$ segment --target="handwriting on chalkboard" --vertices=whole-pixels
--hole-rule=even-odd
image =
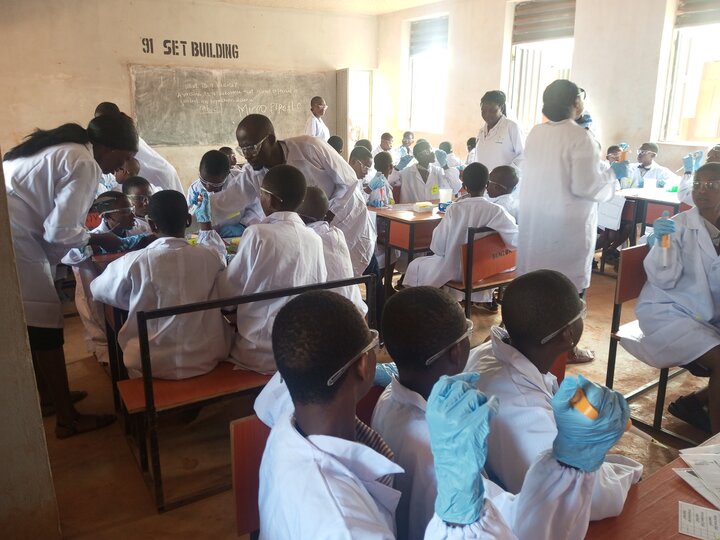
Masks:
[[[190,41],[186,40],[166,39],[162,41],[162,54],[166,56],[186,56],[206,58],[233,59],[239,59],[239,49],[238,44]],[[155,54],[154,38],[141,38],[142,52],[146,54]]]

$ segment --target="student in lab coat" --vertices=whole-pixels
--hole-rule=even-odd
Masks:
[[[364,197],[359,189],[356,174],[337,152],[333,151],[327,144],[312,137],[302,136],[280,141],[276,139],[272,123],[266,116],[255,114],[246,117],[239,123],[236,133],[239,145],[250,166],[256,171],[259,181],[269,168],[282,164],[289,164],[299,169],[310,185],[318,185],[326,194],[330,202],[328,221],[343,231],[353,264],[354,275],[358,276],[363,274],[371,262],[376,240],[375,224],[370,221]]]
[[[336,150],[338,154],[342,154],[344,143],[342,138],[336,135],[332,135],[327,141],[330,146]]]
[[[654,160],[659,151],[657,144],[651,142],[647,142],[642,144],[638,150],[637,162],[631,165],[630,169],[632,181],[631,188],[668,188],[678,184],[680,179],[676,174],[666,167],[660,165]]]
[[[186,198],[189,206],[192,206],[193,202],[203,189],[210,193],[215,193],[223,190],[230,172],[230,163],[226,155],[218,150],[210,150],[202,156],[199,167],[199,177],[189,186]]]
[[[329,224],[325,219],[329,206],[329,202],[326,195],[319,187],[309,186],[306,190],[304,201],[297,211],[304,223],[322,239],[325,264],[327,272],[327,281],[333,281],[352,278],[353,274],[351,260],[343,232],[338,228]],[[367,306],[362,298],[359,285],[353,285],[334,290],[353,302],[364,317],[367,313]]]
[[[140,168],[139,163],[136,158],[129,158],[120,169],[113,174],[102,174],[98,185],[97,194],[98,196],[104,192],[111,191],[122,192],[122,183],[127,179],[133,176],[138,176]]]
[[[136,312],[210,300],[215,297],[215,280],[225,267],[225,260],[212,248],[203,245],[202,234],[198,245],[190,246],[185,238],[185,230],[190,222],[186,202],[182,194],[173,190],[164,190],[152,196],[149,202],[148,222],[159,238],[144,249],[126,255],[110,264],[90,285],[92,295],[95,300],[129,311],[129,316],[118,334],[118,342],[122,348],[124,362],[131,377],[139,377],[142,373]],[[182,379],[201,375],[210,371],[228,355],[230,340],[229,331],[217,309],[174,316],[147,322],[153,377],[163,379]],[[211,230],[207,236],[218,236]]]
[[[311,115],[306,123],[304,134],[322,139],[323,141],[327,141],[330,136],[329,128],[325,124],[322,118],[327,110],[328,106],[323,98],[319,96],[316,96],[311,99],[310,106]]]
[[[514,219],[517,224],[518,218],[518,202],[516,189],[518,185],[519,181],[517,169],[511,166],[498,166],[490,172],[487,184],[487,194],[490,201],[503,207]]]
[[[235,152],[231,147],[224,146],[217,149],[221,152],[226,155],[231,169],[237,168],[238,170],[242,166],[238,164],[237,159]]]
[[[476,139],[475,154],[475,161],[483,164],[490,170],[502,165],[512,165],[519,169],[523,158],[524,146],[524,137],[520,128],[517,123],[507,118],[506,105],[506,96],[502,91],[494,90],[485,93],[481,100],[481,114],[485,124],[480,130]]]
[[[117,114],[93,119],[86,129],[76,124],[67,124],[51,130],[37,130],[18,145],[5,154],[3,163],[7,193],[10,222],[26,321],[42,404],[55,406],[56,413],[56,436],[63,438],[102,427],[114,421],[114,416],[81,415],[74,409],[73,402],[85,396],[81,393],[70,394],[63,350],[63,312],[54,284],[55,269],[63,256],[72,248],[98,245],[111,252],[120,248],[120,238],[110,233],[90,235],[83,225],[95,196],[100,175],[118,170],[137,150],[138,137],[132,120],[124,115]]]
[[[436,480],[426,417],[427,401],[433,386],[443,375],[455,375],[464,370],[470,349],[469,335],[472,326],[455,300],[444,292],[429,286],[402,290],[388,301],[384,315],[383,333],[387,350],[396,361],[399,373],[380,397],[373,413],[372,426],[388,444],[405,473],[396,477],[395,486],[402,494],[396,515],[399,539],[419,539],[432,517],[436,494]],[[593,480],[582,478],[588,475],[578,470],[570,471],[547,454],[535,466],[518,497],[510,494],[488,479],[483,477],[485,496],[500,512],[519,539],[552,540],[560,538],[578,539],[583,537],[588,526],[589,514],[584,521],[577,518],[591,502],[591,485],[582,490],[577,488]],[[550,485],[556,489],[551,498],[546,495]]]
[[[548,371],[557,357],[571,351],[581,338],[586,305],[579,297],[573,283],[561,273],[550,270],[538,270],[516,278],[507,288],[503,297],[502,317],[504,326],[491,328],[491,341],[480,346],[471,353],[466,370],[479,373],[478,388],[486,394],[497,396],[502,406],[494,419],[488,442],[487,468],[491,478],[514,494],[520,492],[528,469],[541,453],[553,447],[558,428],[553,417],[551,403],[558,390],[557,379]],[[630,486],[640,480],[643,466],[633,460],[617,455],[608,455],[599,470],[593,491],[591,519],[596,520],[620,514]],[[593,453],[590,443],[580,453]]]
[[[322,240],[318,234],[308,228],[296,212],[305,197],[306,185],[304,176],[300,170],[290,165],[275,165],[263,178],[261,188],[261,202],[266,218],[260,223],[247,228],[239,245],[237,253],[218,280],[219,293],[224,297],[243,295],[326,282],[327,276]],[[232,348],[230,360],[243,368],[263,373],[275,373],[276,367],[272,352],[271,337],[272,324],[277,312],[287,303],[288,297],[237,306],[237,331]]]
[[[418,163],[401,170],[397,183],[401,186],[400,203],[412,203],[422,201],[438,200],[440,188],[451,188],[454,194],[458,193],[462,186],[458,169],[447,166],[446,160],[436,162],[436,156],[444,156],[445,152],[439,150],[437,154],[433,152],[432,148],[427,141],[418,141],[413,148],[413,154]]]
[[[639,297],[636,312],[643,335],[641,344],[646,353],[643,359],[655,367],[685,366],[693,373],[697,365],[710,372],[709,386],[700,392],[683,397],[675,402],[672,413],[715,434],[720,432],[720,302],[717,295],[720,290],[720,230],[720,163],[710,163],[702,166],[695,172],[692,196],[696,206],[669,219],[657,219],[654,235],[670,234],[670,247],[664,248],[656,240],[644,262],[647,280]],[[709,423],[693,422],[693,416],[702,418],[704,405],[709,409]]]
[[[465,165],[469,165],[471,163],[475,162],[476,150],[476,141],[477,141],[476,137],[470,137],[466,143],[468,154],[465,161]]]
[[[371,179],[375,172],[373,168],[373,154],[363,146],[356,146],[352,151],[348,159],[348,163],[355,172],[357,177],[361,182],[365,180],[372,170]]]
[[[702,160],[705,153],[701,150],[687,154],[683,159],[683,164],[684,174],[679,184],[678,195],[679,200],[691,206],[695,206],[692,199],[693,179],[694,172],[702,165]],[[720,163],[720,143],[707,149],[707,158],[705,163]]]
[[[403,135],[401,145],[398,149],[398,154],[397,156],[398,160],[406,156],[413,156],[412,147],[414,143],[414,133],[410,131],[406,131]]]
[[[488,172],[486,167],[479,163],[473,163],[466,168],[463,175],[463,184],[470,196],[459,200],[450,205],[443,219],[433,233],[430,247],[432,255],[415,259],[408,265],[403,284],[408,287],[424,285],[442,288],[448,281],[461,280],[463,275],[461,247],[467,243],[468,227],[489,227],[498,232],[509,248],[514,249],[517,243],[517,227],[513,218],[501,207],[483,198],[488,180]],[[490,305],[484,306],[492,310],[493,290],[473,293],[472,301]],[[463,293],[451,289],[447,290],[459,300],[465,297]]]
[[[447,154],[447,161],[448,167],[459,167],[463,165],[462,161],[456,156],[453,152],[452,144],[448,141],[444,141],[439,144],[438,148],[443,151]]]
[[[386,132],[381,135],[381,139],[380,143],[372,152],[373,158],[379,153],[384,151],[390,153],[393,157],[393,164],[395,164],[398,157],[396,152],[393,151],[394,138],[391,133]]]
[[[135,234],[139,234],[143,232],[151,233],[151,229],[147,221],[147,215],[149,200],[153,193],[151,184],[144,178],[140,176],[133,176],[124,181],[122,187],[122,191],[127,197],[132,207],[133,213],[135,217]]]
[[[159,189],[172,189],[183,193],[183,188],[176,170],[171,164],[156,151],[149,146],[142,138],[139,138],[138,149],[137,153],[135,157],[140,164],[143,175],[154,186]],[[96,108],[95,113],[95,117],[105,114],[116,114],[121,112],[116,104],[109,102],[102,102]]]

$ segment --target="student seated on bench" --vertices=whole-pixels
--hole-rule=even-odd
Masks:
[[[498,166],[490,172],[488,179],[487,194],[490,201],[501,206],[512,216],[517,224],[518,219],[518,203],[516,187],[518,186],[519,180],[516,168],[511,166]]]
[[[480,163],[474,163],[467,166],[463,174],[463,184],[470,195],[453,203],[447,210],[445,216],[433,233],[430,248],[434,255],[414,259],[408,266],[403,285],[410,287],[422,285],[441,287],[450,281],[463,279],[463,270],[461,247],[467,243],[468,227],[490,227],[499,233],[504,241],[511,249],[517,245],[517,227],[514,220],[505,209],[483,198],[488,180],[488,169]],[[473,293],[472,301],[482,303],[486,308],[492,310],[493,290]],[[463,292],[452,290],[451,294],[455,295],[458,300],[464,297]]]
[[[327,274],[322,240],[319,235],[305,226],[297,211],[303,201],[306,191],[305,177],[300,170],[290,165],[277,165],[269,169],[260,186],[262,209],[267,217],[260,223],[247,228],[239,245],[237,253],[219,279],[218,286],[223,297],[244,295],[327,282]],[[237,310],[237,331],[231,351],[231,361],[244,368],[263,373],[274,373],[276,369],[272,351],[271,338],[273,322],[276,314],[290,298],[282,298],[238,305]]]
[[[176,190],[163,190],[152,196],[149,202],[148,222],[159,238],[144,249],[128,254],[109,264],[103,273],[91,283],[92,296],[98,301],[129,311],[129,316],[118,335],[118,341],[123,351],[124,362],[131,376],[141,376],[141,364],[136,312],[216,299],[214,288],[216,277],[225,269],[225,260],[215,249],[202,245],[204,235],[214,237],[215,242],[221,242],[214,231],[201,234],[199,244],[191,247],[185,239],[185,230],[191,220],[184,195]],[[148,321],[148,331],[153,377],[167,379],[182,379],[204,374],[212,370],[218,362],[227,358],[230,343],[228,329],[219,310],[207,310]]]
[[[444,375],[454,376],[464,370],[468,357],[472,327],[457,302],[445,292],[431,287],[417,287],[400,291],[387,302],[383,320],[383,333],[387,350],[396,361],[399,372],[380,398],[373,413],[372,426],[386,441],[395,455],[396,462],[405,470],[405,474],[396,476],[395,487],[403,493],[397,512],[398,538],[420,539],[433,514],[437,488],[426,409],[433,385]],[[589,514],[580,520],[583,508],[590,506],[592,481],[582,478],[588,475],[576,470],[569,474],[570,470],[555,459],[552,454],[547,453],[535,464],[518,497],[508,493],[488,479],[482,479],[486,498],[495,506],[519,539],[552,540],[559,538],[582,538],[588,526]],[[607,399],[607,404],[624,402],[622,397],[607,389],[597,389],[597,395]],[[584,437],[599,436],[588,423]],[[626,419],[630,412],[626,406],[619,413],[619,419]],[[534,515],[542,518],[540,523],[528,517],[528,508]],[[551,498],[547,495],[551,485],[555,491]],[[614,433],[617,438],[622,434],[622,427]],[[568,380],[567,387],[574,388],[576,384]]]
[[[539,455],[552,448],[558,434],[558,425],[553,415],[553,401],[559,392],[556,378],[549,371],[556,358],[571,351],[581,338],[586,307],[571,281],[560,272],[549,270],[537,270],[516,278],[507,288],[503,296],[502,313],[503,328],[496,326],[491,329],[491,341],[473,350],[465,370],[481,374],[477,385],[481,391],[498,397],[502,406],[492,425],[492,431],[488,439],[488,474],[510,492],[519,493],[527,479],[527,472]],[[608,455],[599,467],[593,493],[591,520],[620,515],[630,486],[640,480],[643,466],[633,460],[619,455]],[[589,443],[577,450],[582,454],[593,455],[596,449]]]

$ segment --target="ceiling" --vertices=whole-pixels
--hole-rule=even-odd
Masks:
[[[316,12],[322,11],[337,13],[375,15],[393,12],[434,3],[439,0],[220,0],[225,3],[241,5],[252,5],[264,7],[307,10]]]

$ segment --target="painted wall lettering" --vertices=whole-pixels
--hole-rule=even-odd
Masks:
[[[201,42],[172,39],[163,39],[161,51],[164,56],[188,56],[206,58],[231,59],[239,59],[239,48],[237,44],[225,43]],[[145,37],[140,40],[143,54],[155,54],[154,43],[154,38]]]

